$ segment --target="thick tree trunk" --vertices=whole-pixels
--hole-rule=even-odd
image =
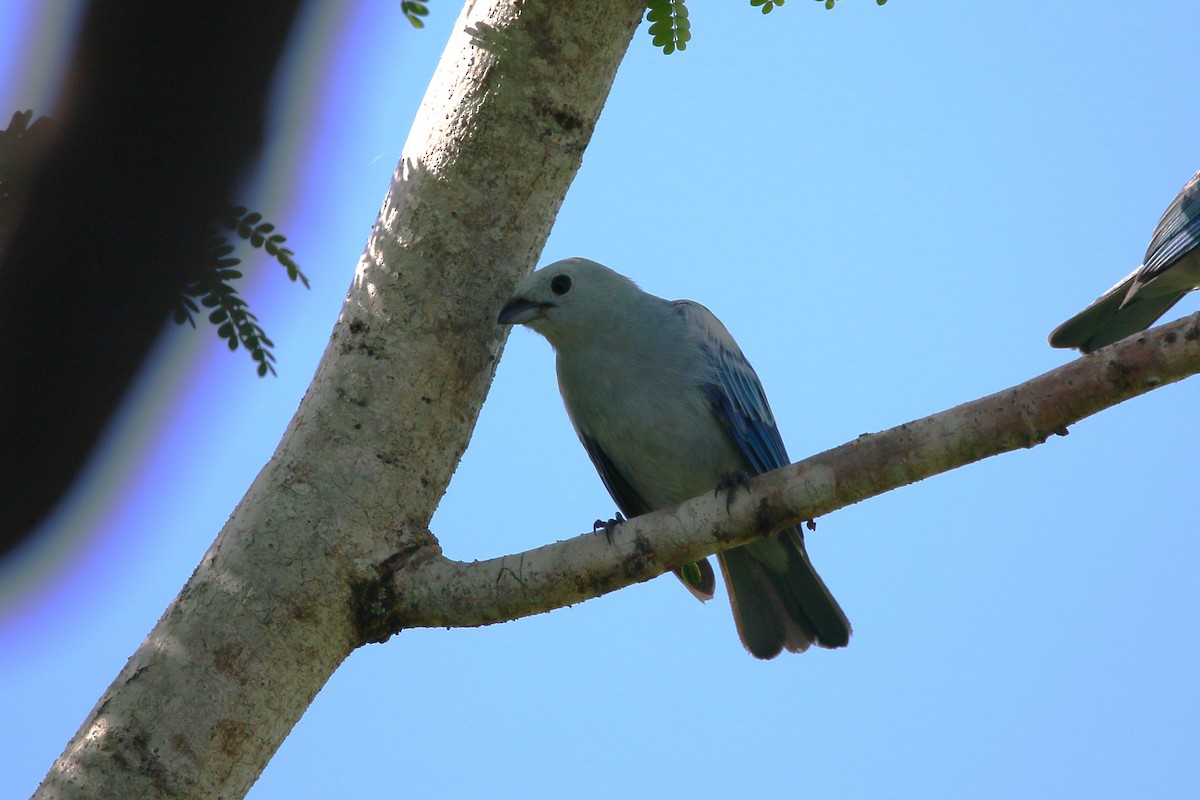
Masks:
[[[382,575],[412,555],[437,551],[426,526],[469,439],[501,350],[504,332],[494,314],[515,282],[533,266],[572,179],[644,5],[606,0],[496,0],[467,4],[429,88],[318,372],[271,462],[263,469],[187,584],[96,706],[43,782],[35,797],[239,797],[244,795],[323,684],[349,653],[371,636],[369,602]]]

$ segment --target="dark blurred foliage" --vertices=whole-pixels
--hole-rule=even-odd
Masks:
[[[0,557],[12,550],[53,508],[72,483],[178,301],[180,290],[203,275],[213,224],[232,208],[231,189],[261,148],[269,85],[299,6],[299,0],[215,1],[197,4],[95,0],[88,5],[71,62],[66,92],[50,126],[30,125],[9,142],[28,149],[21,198],[0,182]]]

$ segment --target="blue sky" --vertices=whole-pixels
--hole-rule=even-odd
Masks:
[[[991,459],[821,518],[808,550],[856,627],[850,648],[758,662],[741,651],[723,596],[701,607],[669,577],[551,614],[485,629],[412,631],[355,653],[320,694],[249,795],[257,800],[362,795],[554,798],[784,795],[822,797],[1166,797],[1194,793],[1200,717],[1195,438],[1189,423],[1200,385],[1189,380],[1098,415],[1044,446]],[[541,261],[582,254],[610,265],[658,295],[701,300],[725,322],[758,370],[794,459],[995,391],[1072,359],[1046,346],[1046,334],[1137,265],[1161,212],[1200,164],[1192,78],[1200,5],[1187,0],[1154,3],[842,1],[834,12],[797,0],[765,17],[744,3],[690,2],[694,39],[686,52],[664,58],[639,30]],[[281,225],[313,285],[303,292],[266,264],[251,278],[252,305],[278,346],[279,378],[258,380],[245,354],[228,355],[212,332],[169,331],[83,485],[33,549],[0,569],[0,695],[6,704],[0,796],[27,796],[184,581],[275,446],[318,361],[422,94],[459,9],[434,1],[426,30],[411,30],[391,0],[310,9],[280,81],[272,145],[245,198]],[[432,525],[451,558],[486,558],[573,535],[614,510],[561,409],[548,344],[521,329],[513,332],[474,437]],[[48,3],[0,2],[0,54],[25,53],[0,59],[0,108],[51,108],[54,60],[68,29]],[[1200,308],[1190,297],[1170,317]]]

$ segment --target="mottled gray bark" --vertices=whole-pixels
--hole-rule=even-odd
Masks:
[[[99,702],[37,791],[38,798],[242,797],[322,686],[347,655],[371,636],[373,586],[412,555],[439,552],[426,527],[469,439],[501,350],[505,329],[495,324],[495,312],[518,279],[533,267],[572,179],[644,6],[630,0],[493,0],[467,3],[427,93],[317,374],[272,460],[261,472],[188,582]]]

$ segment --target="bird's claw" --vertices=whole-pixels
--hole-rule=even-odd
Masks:
[[[593,533],[603,530],[607,541],[611,546],[613,534],[617,525],[625,522],[626,520],[620,512],[617,512],[614,518],[607,520],[597,519],[593,525]]]
[[[749,490],[750,475],[744,470],[737,470],[724,478],[717,486],[715,490],[715,494],[726,493],[726,506],[728,511],[735,497],[738,488],[744,488]]]

